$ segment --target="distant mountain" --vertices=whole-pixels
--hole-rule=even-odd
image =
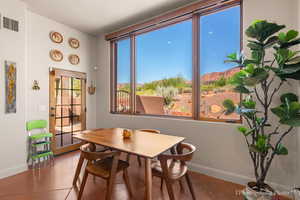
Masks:
[[[223,78],[227,79],[231,77],[236,73],[239,71],[240,71],[240,67],[236,67],[232,68],[223,72],[213,72],[205,74],[200,77],[200,80],[202,84],[208,84],[214,82],[218,80],[222,77],[225,77]]]

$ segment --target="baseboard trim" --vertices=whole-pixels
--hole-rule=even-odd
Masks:
[[[242,185],[246,185],[249,182],[254,180],[253,178],[230,172],[214,168],[209,167],[194,163],[189,163],[189,166],[192,172],[193,171],[203,174],[230,182]],[[266,182],[270,185],[280,191],[287,191],[293,187],[285,185],[284,185],[272,182]]]
[[[16,167],[9,168],[1,170],[0,171],[0,179],[15,175],[22,172],[26,171],[28,169],[27,164],[24,164],[20,165]]]

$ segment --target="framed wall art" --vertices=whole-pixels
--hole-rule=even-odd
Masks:
[[[49,35],[51,40],[53,41],[51,42],[58,43],[59,44],[63,42],[63,38],[62,34],[58,33],[59,32],[51,31]]]
[[[71,47],[75,49],[78,49],[80,47],[80,43],[78,39],[74,38],[70,38],[69,41],[70,48]]]
[[[68,58],[70,63],[73,65],[78,65],[80,62],[80,60],[79,56],[75,54],[71,54]]]
[[[5,113],[9,114],[10,113],[16,113],[17,109],[16,108],[16,90],[17,76],[17,72],[16,63],[14,62],[9,61],[5,61]]]
[[[50,54],[50,57],[53,61],[58,62],[62,61],[63,60],[63,56],[62,52],[56,49],[52,49],[54,50],[51,50],[49,54]]]

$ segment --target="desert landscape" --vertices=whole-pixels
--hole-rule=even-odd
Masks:
[[[192,84],[190,80],[187,80],[180,76],[164,79],[142,84],[138,84],[136,88],[137,100],[137,113],[160,115],[167,115],[188,117],[192,117]],[[238,66],[222,72],[214,72],[205,74],[200,77],[201,86],[200,95],[200,117],[206,119],[215,119],[238,120],[239,116],[235,114],[228,115],[224,115],[224,109],[222,104],[225,99],[232,99],[236,105],[240,100],[240,94],[233,91],[233,86],[230,84],[230,80],[233,75],[241,69]],[[128,112],[130,108],[130,90],[129,83],[117,84],[117,112]]]

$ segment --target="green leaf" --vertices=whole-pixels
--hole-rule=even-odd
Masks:
[[[281,119],[285,118],[286,117],[286,113],[284,107],[283,106],[279,106],[271,109],[272,113],[273,113]]]
[[[226,57],[232,60],[238,60],[237,55],[237,53],[234,53],[230,54]]]
[[[249,86],[253,86],[268,78],[269,76],[269,74],[265,69],[261,68],[255,68],[252,74],[251,75],[251,76],[244,78],[244,81],[245,85]]]
[[[234,112],[235,110],[235,106],[233,101],[229,99],[227,99],[223,101],[223,105],[225,109],[225,115],[228,115]]]
[[[263,55],[263,51],[261,50],[252,50],[251,55],[252,59],[256,61],[257,63],[261,63],[261,62]]]
[[[286,93],[281,95],[280,99],[282,103],[285,103],[287,99],[289,102],[293,102],[296,101],[297,103],[298,99],[298,96],[296,94],[292,93]]]
[[[244,86],[243,85],[239,85],[237,86],[233,89],[233,90],[238,93],[246,94],[250,94],[252,92]]]
[[[280,79],[281,77],[281,80],[292,79],[296,80],[300,80],[300,70],[294,73],[286,74],[280,72],[280,70],[276,71],[278,72],[275,72]]]
[[[244,126],[240,126],[237,128],[239,132],[243,133],[245,135],[247,133],[248,129]]]
[[[278,37],[279,41],[284,42],[286,42],[286,34],[282,32],[280,33],[279,33]]]
[[[264,20],[257,20],[253,22],[251,26],[247,28],[246,33],[247,36],[251,38],[254,38],[261,42],[263,42],[269,37],[286,27],[283,25],[279,25],[275,23],[270,23]]]
[[[244,81],[244,78],[247,77],[247,72],[246,72],[242,70],[238,72],[233,75],[231,79],[230,83],[234,85],[242,85]]]
[[[280,118],[279,122],[282,124],[288,125],[294,127],[299,127],[300,125],[300,103],[296,101],[292,101],[290,100],[295,100],[296,97],[292,95],[286,95],[280,99],[285,102],[281,105],[277,107],[271,109],[271,110],[274,114]]]
[[[288,155],[288,149],[281,144],[279,144],[275,150],[275,153],[278,155]]]
[[[300,71],[300,63],[296,63],[298,64],[288,64],[290,65],[286,64],[282,66],[284,67],[281,69],[280,68],[280,73],[285,74],[292,74],[297,72]]]
[[[253,74],[254,72],[255,67],[254,64],[248,64],[244,70],[246,72],[250,74]]]
[[[253,41],[248,41],[250,42],[246,45],[252,50],[256,50],[261,51],[263,48],[263,44]]]
[[[294,57],[288,60],[288,64],[295,64],[300,63],[300,56],[295,56],[297,57]]]
[[[295,117],[291,119],[286,119],[280,120],[280,123],[294,127],[300,127],[300,116],[296,117]]]
[[[298,35],[298,31],[294,30],[289,30],[286,35],[286,41],[289,41],[296,38]]]
[[[289,48],[296,45],[300,44],[300,38],[296,39],[290,42],[281,43],[280,46],[280,48]]]
[[[258,135],[258,138],[256,142],[256,149],[260,152],[266,152],[268,150],[267,137],[268,136],[262,135]]]
[[[256,102],[251,99],[247,99],[249,100],[244,100],[241,102],[244,107],[248,109],[255,109],[256,105]]]
[[[280,33],[279,33],[278,37],[280,42],[282,43],[286,43],[294,39],[298,36],[298,31],[294,30],[289,30],[286,34],[282,32]]]

